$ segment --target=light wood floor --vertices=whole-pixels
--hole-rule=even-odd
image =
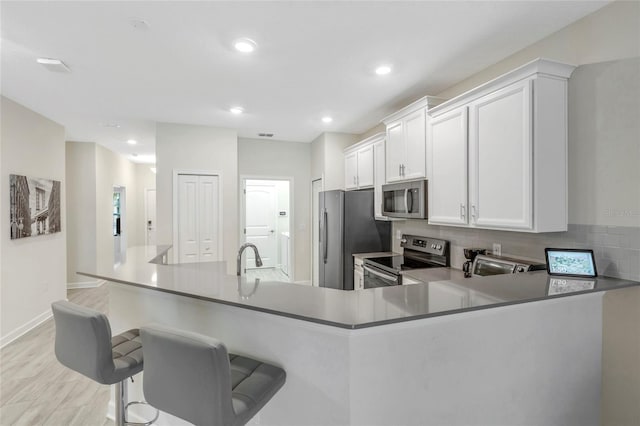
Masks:
[[[0,426],[17,425],[92,426],[114,425],[113,421],[106,419],[106,412],[110,396],[109,386],[101,385],[59,364],[54,355],[54,346],[55,326],[52,318],[0,350]],[[108,286],[104,285],[94,289],[69,290],[68,297],[70,301],[108,313]]]

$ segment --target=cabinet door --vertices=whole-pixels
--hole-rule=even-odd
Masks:
[[[426,111],[423,109],[408,116],[404,119],[405,131],[405,157],[403,163],[403,179],[411,179],[424,178],[426,174]]]
[[[363,279],[364,280],[363,272],[357,268],[355,269],[354,270],[354,290],[360,290],[364,289]]]
[[[218,201],[219,197],[218,176],[199,176],[199,192],[198,196],[199,214],[199,255],[199,261],[204,262],[219,261],[218,244]]]
[[[404,130],[402,120],[389,125],[387,128],[386,151],[386,182],[391,182],[398,181],[403,179],[401,172],[401,166],[404,160],[405,154],[405,147],[403,130]]]
[[[385,141],[381,140],[373,144],[374,164],[374,217],[378,218],[382,217],[382,186],[385,182]]]
[[[428,191],[429,201],[429,224],[446,224],[463,225],[468,223],[467,204],[468,193],[467,182],[468,122],[467,106],[465,106],[431,119],[429,123],[428,153],[429,173]]]
[[[524,80],[480,98],[470,106],[470,177],[471,187],[470,198],[472,223],[478,226],[494,228],[519,229],[530,229],[532,225],[532,136],[531,132],[532,110],[531,106],[532,80]]]
[[[357,170],[358,166],[357,161],[357,152],[353,152],[345,155],[345,189],[357,189]]]
[[[373,187],[374,183],[374,151],[373,145],[370,145],[357,151],[357,178],[356,180],[358,188],[366,188]]]

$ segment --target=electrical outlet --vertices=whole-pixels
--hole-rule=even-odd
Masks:
[[[398,229],[397,231],[396,229],[396,239],[400,240],[402,237],[402,230]]]
[[[493,243],[493,245],[492,254],[495,255],[500,256],[501,254],[501,244],[497,243]]]

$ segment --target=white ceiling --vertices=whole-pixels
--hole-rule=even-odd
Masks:
[[[256,138],[259,132],[275,133],[274,139],[309,142],[326,130],[360,134],[379,123],[381,118],[425,94],[436,94],[448,87],[604,6],[608,1],[528,1],[320,2],[149,2],[1,2],[1,82],[2,94],[65,126],[68,140],[96,142],[124,155],[140,154],[134,161],[153,161],[156,122],[171,122],[237,128],[240,137]],[[36,62],[37,57],[61,58],[72,73],[52,73]],[[230,43],[238,37],[250,37],[259,44],[254,54],[241,54],[233,50]],[[393,73],[380,78],[372,70],[381,63],[393,64]],[[129,23],[133,17],[148,21],[148,30],[137,30]],[[239,104],[247,111],[239,117],[230,113],[228,108]],[[330,114],[335,120],[325,125],[320,118]],[[125,144],[131,137],[140,143],[134,147]]]

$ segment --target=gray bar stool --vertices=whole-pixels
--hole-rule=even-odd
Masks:
[[[172,328],[155,325],[140,328],[144,351],[145,361],[144,382],[143,387],[145,398],[152,406],[197,425],[216,426],[228,426],[245,425],[273,396],[285,384],[286,372],[281,368],[245,357],[227,353],[225,345],[213,338]]]
[[[56,327],[55,346],[55,353],[59,362],[65,366],[99,383],[107,385],[116,385],[116,425],[149,425],[157,419],[158,414],[149,423],[134,423],[126,421],[126,410],[129,405],[144,403],[139,401],[128,403],[127,398],[127,379],[143,370],[143,358],[141,341],[138,329],[133,329],[112,337],[110,324],[106,316],[100,312],[66,301],[58,301],[51,304]]]

